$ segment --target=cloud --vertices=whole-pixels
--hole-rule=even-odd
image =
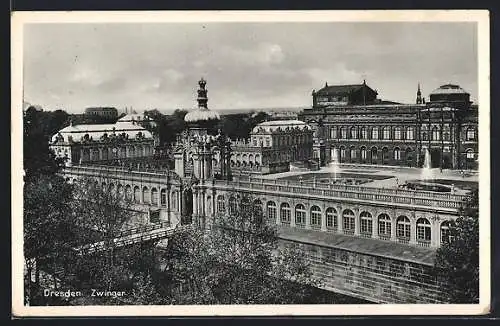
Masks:
[[[74,112],[81,112],[88,103],[114,105],[118,107],[133,106],[139,110],[155,107],[168,109],[195,106],[197,82],[202,76],[208,80],[209,106],[214,109],[254,107],[311,105],[310,92],[323,86],[326,80],[329,84],[358,83],[366,78],[368,84],[378,90],[382,97],[402,102],[413,102],[416,85],[419,81],[428,92],[444,83],[451,82],[459,84],[471,92],[472,97],[477,96],[477,48],[474,25],[466,23],[257,23],[156,24],[41,24],[29,26],[25,31],[25,88],[26,100],[44,105],[49,109],[61,105]]]

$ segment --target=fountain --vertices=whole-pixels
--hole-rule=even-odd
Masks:
[[[446,185],[440,184],[435,183],[435,171],[438,169],[432,168],[431,160],[431,156],[430,152],[428,148],[426,148],[424,154],[424,162],[421,173],[420,180],[407,181],[404,185],[405,188],[415,190],[419,190],[439,192],[451,192],[451,187]]]
[[[338,161],[339,163],[339,156],[338,147],[337,149],[336,147],[332,149],[331,156],[332,158],[329,164],[329,166],[331,170],[333,172],[333,176],[334,182],[337,178],[337,174],[339,170]]]
[[[424,161],[424,162],[421,174],[421,180],[432,179],[434,178],[434,176],[431,163],[431,157],[430,152],[428,148],[425,148]]]

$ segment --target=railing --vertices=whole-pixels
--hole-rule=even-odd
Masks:
[[[71,167],[65,167],[61,172],[65,174],[81,177],[100,177],[120,179],[126,179],[140,181],[147,181],[155,183],[164,183],[169,176],[172,180],[176,180],[179,178],[175,173],[167,171],[158,171],[152,172],[138,171],[120,167],[98,166],[73,166]]]
[[[467,196],[447,193],[438,193],[427,191],[417,191],[401,189],[381,188],[356,185],[348,185],[309,183],[291,182],[287,180],[268,180],[247,176],[242,176],[233,181],[218,180],[217,184],[222,186],[225,185],[234,188],[242,188],[242,190],[260,190],[276,192],[284,192],[298,194],[328,197],[380,202],[432,207],[450,209],[459,209]]]
[[[431,242],[429,241],[421,240],[417,240],[417,245],[424,247],[430,247]]]
[[[129,245],[168,237],[172,235],[176,232],[188,230],[192,228],[192,225],[186,225],[178,227],[170,227],[170,223],[166,222],[167,223],[158,223],[142,227],[122,231],[116,235],[116,236],[112,241],[112,246],[113,248],[126,246]],[[107,246],[105,241],[101,241],[94,243],[85,245],[75,249],[81,254],[89,254],[105,250]]]

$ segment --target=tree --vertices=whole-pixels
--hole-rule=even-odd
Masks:
[[[435,267],[438,277],[442,282],[442,290],[446,294],[448,302],[457,303],[477,303],[479,299],[479,230],[478,207],[478,191],[474,190],[466,202],[460,216],[454,221],[449,221],[449,241],[445,241],[437,251]]]
[[[164,257],[165,263],[161,293],[172,303],[179,304],[265,304],[298,303],[304,302],[311,293],[311,289],[320,283],[312,278],[310,269],[301,252],[294,248],[283,246],[279,241],[276,228],[263,222],[262,207],[254,204],[250,197],[241,196],[237,203],[231,199],[230,206],[231,215],[217,216],[209,231],[197,230],[176,234],[169,241],[169,246]]]
[[[125,262],[116,259],[116,250],[114,240],[123,229],[134,220],[137,216],[132,206],[131,198],[125,195],[124,189],[115,187],[110,179],[103,179],[99,182],[91,179],[80,179],[75,187],[73,213],[75,217],[75,228],[79,230],[76,245],[82,248],[93,243],[103,242],[103,250],[95,255],[80,255],[66,267],[74,270],[75,274],[86,274],[90,282],[110,290],[120,282],[116,276],[125,274],[124,269]]]
[[[23,122],[24,126],[23,145],[23,166],[25,173],[25,180],[35,179],[41,175],[52,175],[58,171],[64,163],[63,159],[57,158],[53,152],[49,149],[49,144],[50,136],[58,130],[62,126],[65,115],[65,111],[47,112],[42,111],[32,106],[25,111]]]
[[[36,298],[40,298],[39,287],[40,273],[41,269],[52,268],[57,260],[67,252],[73,242],[74,236],[71,217],[72,187],[65,182],[62,178],[55,175],[42,175],[35,178],[28,179],[24,187],[24,211],[23,215],[24,233],[24,257],[27,270],[26,278],[26,299],[31,304],[37,304]],[[31,277],[35,272],[35,280],[34,285]]]

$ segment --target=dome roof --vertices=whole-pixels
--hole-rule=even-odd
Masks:
[[[263,122],[257,125],[254,128],[252,132],[256,133],[260,131],[269,132],[273,132],[279,130],[285,131],[288,129],[292,129],[311,130],[311,127],[304,122],[299,120],[277,120],[273,121],[269,121]]]
[[[460,86],[452,84],[445,84],[436,89],[430,93],[431,95],[442,94],[468,94],[465,90],[460,87]]]
[[[203,108],[199,108],[186,114],[184,118],[184,121],[188,123],[192,123],[204,121],[214,120],[218,120],[220,119],[220,115],[216,112],[208,109]]]
[[[140,132],[146,140],[154,137],[152,135],[149,131],[142,127],[128,122],[121,122],[114,124],[93,124],[71,125],[62,129],[51,137],[51,141],[54,142],[58,141],[68,142],[70,136],[73,141],[82,141],[86,135],[95,140],[99,139],[105,134],[109,135],[114,134],[118,135],[124,133],[131,138],[136,137]]]

